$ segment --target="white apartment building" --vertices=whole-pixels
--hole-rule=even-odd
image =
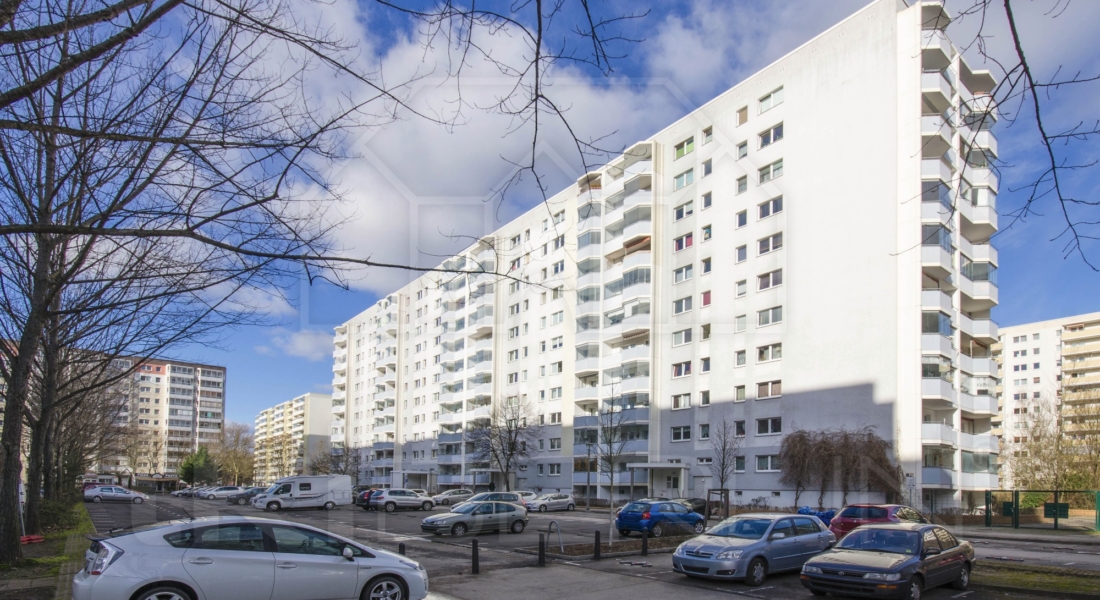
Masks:
[[[999,356],[1002,371],[1001,412],[1000,416],[1002,445],[1005,456],[1010,455],[1045,423],[1056,422],[1064,435],[1096,435],[1100,430],[1100,312],[1085,314],[1001,328]],[[1009,487],[1012,483],[1011,464],[1006,462],[1002,467],[1001,476]]]
[[[254,420],[254,478],[258,485],[271,483],[282,477],[304,473],[310,459],[328,454],[330,450],[333,399],[331,395],[310,392],[261,411]]]
[[[794,503],[794,491],[780,483],[779,446],[793,429],[872,428],[894,446],[916,501],[943,506],[980,502],[981,490],[996,488],[997,439],[991,434],[997,368],[989,350],[999,334],[989,312],[997,303],[997,252],[988,241],[997,228],[997,176],[988,164],[997,151],[991,74],[968,65],[943,31],[950,19],[940,4],[878,0],[714,99],[533,209],[443,263],[446,268],[508,272],[509,276],[425,274],[335,329],[333,442],[365,453],[374,484],[431,488],[483,486],[501,479],[465,457],[461,433],[471,421],[488,417],[492,403],[526,396],[547,428],[536,457],[516,475],[517,488],[584,493],[589,478],[600,497],[657,494],[704,495],[714,484],[710,430],[726,420],[744,434],[732,498],[740,503],[763,497],[775,507]],[[596,413],[614,401],[626,406],[626,453],[616,479],[584,471],[586,443],[596,428]],[[849,500],[882,498],[875,492],[849,495]],[[839,492],[825,501],[840,504]]]

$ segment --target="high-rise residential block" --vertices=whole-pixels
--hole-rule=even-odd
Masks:
[[[332,396],[318,393],[307,393],[262,411],[256,416],[254,430],[254,477],[257,484],[268,484],[282,477],[305,473],[311,460],[320,459],[329,455],[331,448]]]
[[[788,506],[796,500],[777,455],[790,432],[869,428],[889,443],[901,466],[904,499],[939,506],[981,503],[982,490],[997,487],[997,439],[991,434],[997,370],[990,349],[999,335],[989,312],[998,302],[995,200],[999,182],[990,162],[997,153],[992,75],[968,65],[943,30],[951,19],[940,3],[873,3],[669,126],[443,263],[447,269],[505,274],[426,273],[335,329],[333,442],[363,453],[374,484],[430,488],[502,486],[504,474],[471,459],[462,434],[502,402],[526,399],[543,431],[532,459],[511,475],[519,488],[599,495],[703,495],[716,485],[712,434],[725,422],[736,432],[738,449],[731,500]],[[625,442],[614,473],[587,473],[589,446],[609,408],[620,415],[615,429]],[[882,499],[879,491],[848,493],[848,498]],[[837,506],[843,493],[831,490],[824,502]]]

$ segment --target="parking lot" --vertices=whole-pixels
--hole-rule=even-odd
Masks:
[[[246,506],[229,505],[224,501],[158,496],[141,505],[99,503],[87,505],[96,528],[100,531],[170,519],[220,515],[262,516],[305,523],[383,549],[395,551],[404,543],[407,555],[424,565],[433,581],[433,600],[477,597],[490,600],[495,596],[515,598],[518,589],[530,586],[539,597],[567,594],[571,599],[586,598],[636,600],[640,597],[665,597],[674,592],[690,594],[692,598],[727,598],[732,595],[754,598],[813,598],[800,584],[797,573],[771,576],[762,587],[752,588],[737,582],[719,582],[686,578],[671,571],[671,555],[656,553],[646,557],[611,558],[600,561],[562,561],[546,569],[534,568],[536,557],[514,551],[518,548],[537,546],[539,532],[545,532],[551,521],[556,521],[565,544],[590,541],[598,528],[605,537],[608,531],[608,513],[579,511],[531,514],[528,528],[521,534],[498,533],[471,535],[459,538],[422,534],[419,523],[430,513],[421,511],[375,512],[348,506],[329,511],[309,509],[269,513]],[[928,591],[924,597],[935,599],[960,598],[979,600],[1005,596],[975,591],[959,592],[947,588]],[[481,575],[471,575],[471,541],[476,537],[479,546]],[[557,535],[549,537],[549,545],[557,545]],[[444,512],[441,506],[432,512]]]

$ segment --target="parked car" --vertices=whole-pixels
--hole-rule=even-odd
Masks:
[[[680,545],[673,554],[673,570],[688,576],[720,579],[739,579],[751,586],[761,585],[769,573],[800,569],[805,561],[835,544],[835,537],[820,520],[813,516],[765,513],[749,513],[728,518],[701,535]]]
[[[354,504],[365,510],[371,510],[370,504],[370,500],[372,496],[379,488],[369,488],[359,492],[355,497]]]
[[[474,494],[471,490],[465,489],[452,489],[441,493],[433,497],[435,504],[446,506],[469,500]]]
[[[830,529],[839,540],[852,530],[860,526],[873,523],[930,523],[920,513],[908,506],[900,505],[855,504],[847,506],[838,513],[830,522]]]
[[[522,533],[528,522],[527,512],[520,506],[507,502],[467,502],[453,508],[449,512],[430,516],[423,520],[421,526],[422,531],[437,535],[449,533],[458,537],[472,531],[495,531],[506,530],[512,533]]]
[[[515,493],[519,495],[522,503],[529,508],[528,503],[532,501],[538,497],[538,493],[531,491],[516,491]]]
[[[253,507],[268,510],[278,510],[290,508],[322,508],[329,511],[340,505],[352,504],[350,477],[346,475],[318,475],[316,476],[292,476],[277,480],[270,488],[252,498],[250,502]]]
[[[370,498],[370,507],[379,510],[383,510],[387,512],[393,512],[401,508],[421,510],[431,510],[434,506],[434,502],[429,498],[417,494],[410,489],[393,488],[376,491]]]
[[[672,501],[679,503],[690,509],[693,512],[703,515],[704,517],[708,515],[707,506],[707,500],[700,498],[685,498],[681,497],[679,498],[673,498]]]
[[[426,571],[416,561],[302,524],[276,520],[231,516],[221,516],[151,524],[114,535],[95,537],[86,553],[85,567],[73,577],[73,600],[195,598],[194,590],[207,599],[266,600],[273,596],[290,600],[321,598],[383,598],[395,600],[422,600],[427,594],[428,580]]]
[[[420,496],[429,497],[430,499],[430,496],[426,490],[422,489],[411,489],[409,490]]]
[[[251,487],[226,497],[227,504],[248,505],[253,497],[264,492],[266,488],[260,487]]]
[[[198,494],[211,488],[211,486],[201,486],[192,488],[181,494],[182,497],[197,497]]]
[[[974,550],[969,542],[959,540],[944,528],[936,525],[917,523],[865,524],[840,540],[833,549],[812,558],[802,568],[801,583],[815,595],[830,593],[918,600],[924,590],[948,584],[957,590],[965,590],[969,584],[970,573],[975,561]]]
[[[212,499],[223,498],[242,492],[244,488],[237,486],[219,486],[206,490],[201,494],[200,498],[210,500]]]
[[[149,500],[149,496],[143,493],[130,490],[117,486],[101,485],[84,490],[84,500],[96,503],[107,501],[120,502],[127,502],[137,504]]]
[[[693,512],[681,504],[668,500],[657,502],[631,502],[620,510],[615,519],[615,527],[623,537],[628,536],[633,532],[638,532],[655,537],[659,537],[674,530],[686,530],[701,534],[705,528],[705,520],[703,516]]]
[[[179,497],[183,495],[185,493],[193,489],[193,488],[188,487],[190,488],[184,488],[171,492],[170,495],[174,497]]]
[[[523,507],[526,512],[527,509],[522,498],[517,492],[483,492],[472,496],[465,502],[508,502]]]
[[[555,493],[540,495],[534,499],[527,502],[528,509],[543,512],[555,510],[563,510],[572,511],[575,507],[575,502],[569,494]]]

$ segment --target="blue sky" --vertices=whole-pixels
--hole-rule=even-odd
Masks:
[[[651,2],[651,14],[628,25],[627,33],[643,41],[621,49],[629,52],[609,79],[577,67],[561,69],[554,90],[569,102],[571,120],[588,136],[610,135],[604,146],[619,147],[648,136],[860,8],[864,0],[791,0],[787,2]],[[405,119],[355,140],[363,157],[332,169],[332,176],[347,182],[350,192],[347,207],[348,228],[340,234],[346,246],[382,259],[433,264],[442,255],[466,245],[465,236],[487,232],[540,202],[528,183],[501,201],[491,193],[513,170],[504,157],[522,159],[530,140],[521,133],[505,136],[510,124],[499,116],[471,111],[460,127],[450,128]],[[228,367],[227,417],[250,424],[258,410],[306,392],[331,389],[331,329],[373,303],[379,294],[399,287],[406,275],[374,270],[354,280],[350,291],[327,284],[290,286],[284,299],[270,298],[270,323],[227,331],[210,345],[179,348],[174,357]],[[1037,213],[1006,228],[1009,213],[1022,204],[1025,192],[1018,190],[1043,166],[1032,121],[1024,111],[1016,123],[997,128],[1003,164],[998,202],[1002,231],[994,240],[1000,251],[1000,302],[993,316],[1002,326],[1100,310],[1100,277],[1076,255],[1065,256],[1064,243],[1056,239],[1064,226],[1058,206],[1048,199],[1036,204]],[[1049,78],[1057,67],[1095,73],[1100,67],[1100,51],[1090,24],[1100,23],[1100,3],[1074,3],[1056,19],[1044,14],[1056,2],[1039,0],[1018,7],[1024,40],[1040,74]],[[371,4],[358,5],[348,1],[316,4],[317,18],[340,23],[342,35],[355,41],[391,73],[422,73],[441,56],[422,51],[407,22]],[[539,155],[552,194],[577,178],[579,167],[559,133],[549,133]],[[1055,126],[1095,120],[1097,84],[1089,88],[1050,97],[1050,119]],[[1066,184],[1077,198],[1097,197],[1096,169],[1074,173]],[[993,18],[987,45],[995,55],[1008,61],[1003,25]],[[412,95],[417,102],[447,106],[447,89],[427,85]],[[1097,159],[1096,144],[1076,143],[1063,151],[1081,163]],[[964,22],[947,31],[957,45],[973,36],[973,22]],[[608,12],[644,10],[647,2],[612,2]],[[513,40],[498,40],[502,51],[521,52]],[[953,13],[972,2],[947,3]],[[971,64],[980,69],[980,58],[971,51]],[[1100,263],[1100,247],[1090,250]],[[476,99],[481,90],[463,93]]]

